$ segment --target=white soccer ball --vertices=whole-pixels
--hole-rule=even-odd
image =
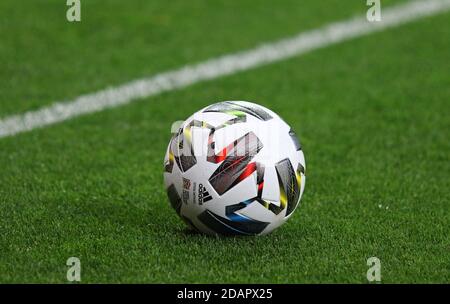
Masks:
[[[299,140],[289,126],[277,114],[266,108],[253,103],[241,101],[226,101],[211,105],[195,113],[185,121],[170,141],[164,161],[164,180],[171,205],[185,222],[194,229],[207,234],[216,235],[254,235],[267,234],[285,222],[293,213],[299,204],[305,185],[305,161]]]

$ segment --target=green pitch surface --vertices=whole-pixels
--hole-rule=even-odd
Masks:
[[[450,282],[449,130],[450,70],[450,13],[445,13],[322,49],[293,59],[145,99],[127,106],[81,117],[42,129],[0,139],[0,282],[66,282],[66,260],[73,256],[81,258],[82,282],[206,282],[302,283],[307,282],[366,282],[367,259],[374,256],[381,260],[382,282]],[[245,1],[109,1],[82,1],[82,21],[77,24],[67,22],[65,1],[4,1],[0,1],[0,118],[30,110],[137,78],[244,49],[366,12],[365,1]],[[287,223],[273,233],[264,237],[216,238],[190,233],[169,205],[163,185],[162,165],[172,122],[183,119],[204,106],[220,100],[247,100],[257,102],[279,113],[299,135],[306,156],[307,172],[306,188],[300,206]],[[400,1],[382,1],[385,7]]]

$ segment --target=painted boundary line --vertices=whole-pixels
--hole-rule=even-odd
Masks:
[[[382,10],[382,22],[368,22],[365,17],[358,17],[338,22],[332,23],[320,28],[300,33],[293,37],[276,41],[248,50],[208,60],[197,64],[184,66],[179,69],[163,72],[152,77],[135,80],[116,87],[112,87],[92,93],[80,96],[70,101],[62,102],[57,102],[41,109],[7,117],[0,120],[0,138],[10,136],[67,120],[79,116],[127,104],[143,98],[154,96],[169,91],[186,87],[199,82],[213,79],[247,70],[300,55],[314,50],[379,31],[404,24],[427,16],[431,16],[450,9],[450,0],[416,0]]]

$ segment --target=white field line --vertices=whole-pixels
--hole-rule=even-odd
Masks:
[[[293,37],[265,44],[252,49],[208,60],[200,63],[161,73],[149,78],[138,79],[116,87],[110,87],[103,90],[80,96],[72,100],[64,102],[57,102],[41,109],[3,118],[0,122],[0,138],[9,136],[67,120],[82,115],[96,112],[130,103],[139,99],[157,95],[164,92],[186,87],[202,81],[209,80],[254,68],[303,54],[314,50],[396,26],[424,17],[434,15],[450,9],[450,0],[415,0],[404,4],[382,9],[382,22],[368,22],[364,16],[333,23],[317,29],[299,33]]]

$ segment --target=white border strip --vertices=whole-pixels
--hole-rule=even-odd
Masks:
[[[10,136],[67,120],[79,116],[104,110],[133,102],[139,99],[157,95],[164,92],[186,87],[193,84],[250,69],[296,56],[324,47],[399,25],[424,17],[433,15],[450,9],[450,0],[419,0],[383,9],[381,22],[369,22],[364,18],[360,17],[329,24],[321,28],[300,33],[293,37],[262,45],[256,48],[220,57],[159,74],[152,77],[140,79],[115,87],[80,96],[71,101],[63,102],[58,102],[38,110],[11,116],[0,120],[0,138]]]

